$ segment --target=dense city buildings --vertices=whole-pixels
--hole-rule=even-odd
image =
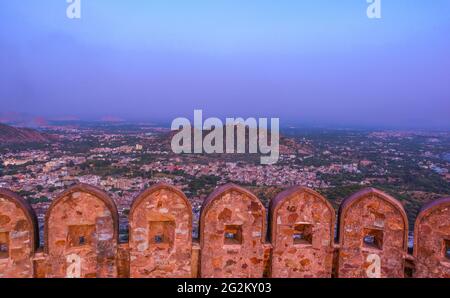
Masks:
[[[191,203],[194,215],[193,224],[194,238],[198,233],[198,222],[201,204],[215,187],[231,182],[247,187],[257,194],[265,206],[285,187],[298,185],[313,188],[329,199],[336,208],[343,199],[355,191],[367,187],[377,187],[400,199],[406,210],[411,224],[423,205],[432,200],[450,195],[450,134],[446,132],[421,132],[309,129],[284,128],[280,142],[280,159],[275,165],[260,165],[258,154],[173,154],[170,145],[172,133],[163,126],[141,124],[107,123],[60,123],[46,126],[43,130],[52,140],[44,143],[10,144],[0,147],[0,187],[7,188],[20,194],[30,203],[37,214],[42,235],[44,215],[53,199],[71,185],[82,183],[101,187],[115,200],[120,217],[120,239],[125,242],[128,237],[128,217],[133,199],[148,187],[161,182],[176,186],[184,192]]]

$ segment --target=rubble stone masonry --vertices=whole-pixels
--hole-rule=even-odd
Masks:
[[[408,222],[402,204],[387,194],[372,188],[361,190],[344,201],[339,209],[337,238],[335,234],[336,215],[331,205],[323,196],[308,188],[294,187],[283,192],[271,201],[268,220],[265,208],[257,197],[246,189],[233,184],[221,186],[205,200],[201,211],[199,240],[192,240],[192,211],[190,203],[181,190],[166,184],[158,184],[146,190],[133,201],[129,216],[129,243],[118,243],[118,212],[113,200],[101,190],[81,183],[67,190],[54,199],[46,215],[44,230],[45,244],[43,249],[38,248],[38,227],[35,213],[27,202],[8,190],[0,189],[0,277],[82,277],[145,277],[289,277],[305,278],[312,277],[404,277],[406,272],[415,277],[450,277],[450,198],[437,200],[423,208],[415,223],[414,253],[410,256],[407,251]]]
[[[140,195],[134,202],[130,211],[129,221],[130,229],[130,277],[192,277],[192,268],[191,264],[192,252],[192,208],[187,198],[182,192],[171,186],[163,184],[159,184],[149,189]]]
[[[415,238],[414,253],[416,264],[415,277],[428,277],[439,278],[441,277],[450,278],[450,198],[446,198],[431,203],[425,206],[419,214],[415,224]]]
[[[338,277],[404,277],[404,259],[407,253],[408,220],[402,205],[395,199],[375,189],[370,188],[358,192],[343,202],[340,209],[339,238],[339,244]]]
[[[264,248],[266,211],[260,200],[248,191],[233,184],[229,184],[219,188],[207,198],[202,207],[200,223],[201,267],[201,277],[248,277],[255,278],[263,276],[264,268]]]
[[[46,276],[51,277],[117,277],[116,259],[118,236],[118,214],[114,201],[101,191],[91,186],[79,185],[69,189],[54,200],[47,213],[45,224],[45,251],[48,255],[47,269]]]
[[[335,212],[333,208],[329,202],[319,194],[307,188],[295,187],[279,194],[271,203],[270,210],[271,234],[271,242],[273,246],[271,268],[272,277],[294,277],[298,278],[307,277],[331,277],[333,256],[334,240]]]
[[[36,218],[31,208],[24,200],[8,190],[0,189],[0,277],[12,277],[16,278],[29,277],[33,277],[32,257],[36,249],[38,238],[38,228]]]

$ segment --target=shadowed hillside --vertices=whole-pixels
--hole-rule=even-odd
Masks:
[[[47,142],[53,140],[52,136],[45,134],[29,128],[20,128],[9,126],[4,124],[0,124],[0,142],[3,144],[8,143],[6,144],[23,143],[38,143]]]

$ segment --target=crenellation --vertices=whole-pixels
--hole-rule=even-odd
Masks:
[[[271,241],[273,246],[272,259],[272,277],[294,277],[298,278],[303,277],[331,277],[332,269],[334,237],[335,213],[334,209],[328,201],[319,194],[310,189],[301,187],[294,187],[279,194],[271,203],[270,209],[271,227]]]
[[[416,262],[415,277],[428,277],[439,278],[441,277],[450,278],[450,198],[443,198],[425,206],[419,214],[415,224],[415,232],[414,255]]]
[[[266,211],[260,200],[250,192],[234,184],[228,184],[219,188],[206,199],[202,207],[200,223],[201,269],[201,277],[249,277],[254,278],[263,277],[264,269],[264,255],[265,249],[264,244],[266,232],[265,227]]]
[[[43,248],[38,248],[39,240],[36,216],[30,205],[16,194],[8,190],[0,189],[0,277],[33,277],[37,278],[62,277],[117,277],[121,278],[136,277],[251,277],[318,278],[341,277],[450,277],[450,198],[438,200],[424,207],[415,222],[414,255],[408,254],[407,246],[408,224],[406,214],[400,202],[378,190],[371,188],[358,191],[341,204],[338,216],[338,238],[335,239],[336,214],[329,201],[313,190],[305,187],[292,187],[280,193],[270,203],[268,221],[265,208],[256,196],[240,186],[228,184],[218,188],[205,200],[201,210],[199,239],[192,239],[192,226],[193,216],[191,204],[182,191],[168,184],[155,184],[135,198],[129,213],[130,237],[128,243],[118,243],[118,212],[113,200],[100,189],[82,183],[70,188],[55,198],[46,214],[44,230],[45,244]]]
[[[31,207],[27,202],[11,191],[4,189],[0,189],[0,277],[7,277],[22,278],[33,277],[33,265],[32,258],[37,247],[38,239],[38,229],[36,217]]]
[[[116,257],[118,240],[118,213],[114,202],[107,194],[96,188],[91,186],[81,184],[73,187],[62,193],[53,201],[46,215],[44,232],[45,236],[45,245],[44,249],[48,256],[49,270],[46,277],[117,277]]]
[[[192,277],[192,208],[186,196],[179,190],[167,184],[159,184],[150,188],[136,198],[131,208],[129,217],[130,233],[130,277]]]
[[[407,253],[408,220],[403,207],[396,199],[376,189],[370,188],[360,191],[345,200],[340,207],[339,222],[339,240],[340,244],[338,266],[338,277],[355,277],[359,278],[370,277],[404,277],[404,259]]]

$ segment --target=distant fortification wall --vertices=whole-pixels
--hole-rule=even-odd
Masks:
[[[407,270],[415,277],[450,277],[450,198],[438,200],[424,207],[415,223],[414,255],[407,254],[408,221],[403,206],[394,198],[378,190],[370,188],[356,193],[343,202],[338,215],[338,236],[335,240],[336,215],[331,205],[323,196],[308,188],[296,187],[284,191],[271,201],[267,221],[266,210],[258,198],[246,189],[233,184],[221,186],[206,199],[201,211],[199,242],[192,240],[192,208],[186,196],[175,187],[165,184],[158,184],[145,191],[134,200],[129,214],[130,238],[129,243],[118,244],[118,212],[113,200],[104,192],[92,186],[80,184],[69,189],[54,199],[46,215],[44,231],[45,245],[43,249],[38,248],[38,226],[34,212],[27,202],[8,190],[0,189],[0,277],[206,277],[392,277],[404,277]]]

